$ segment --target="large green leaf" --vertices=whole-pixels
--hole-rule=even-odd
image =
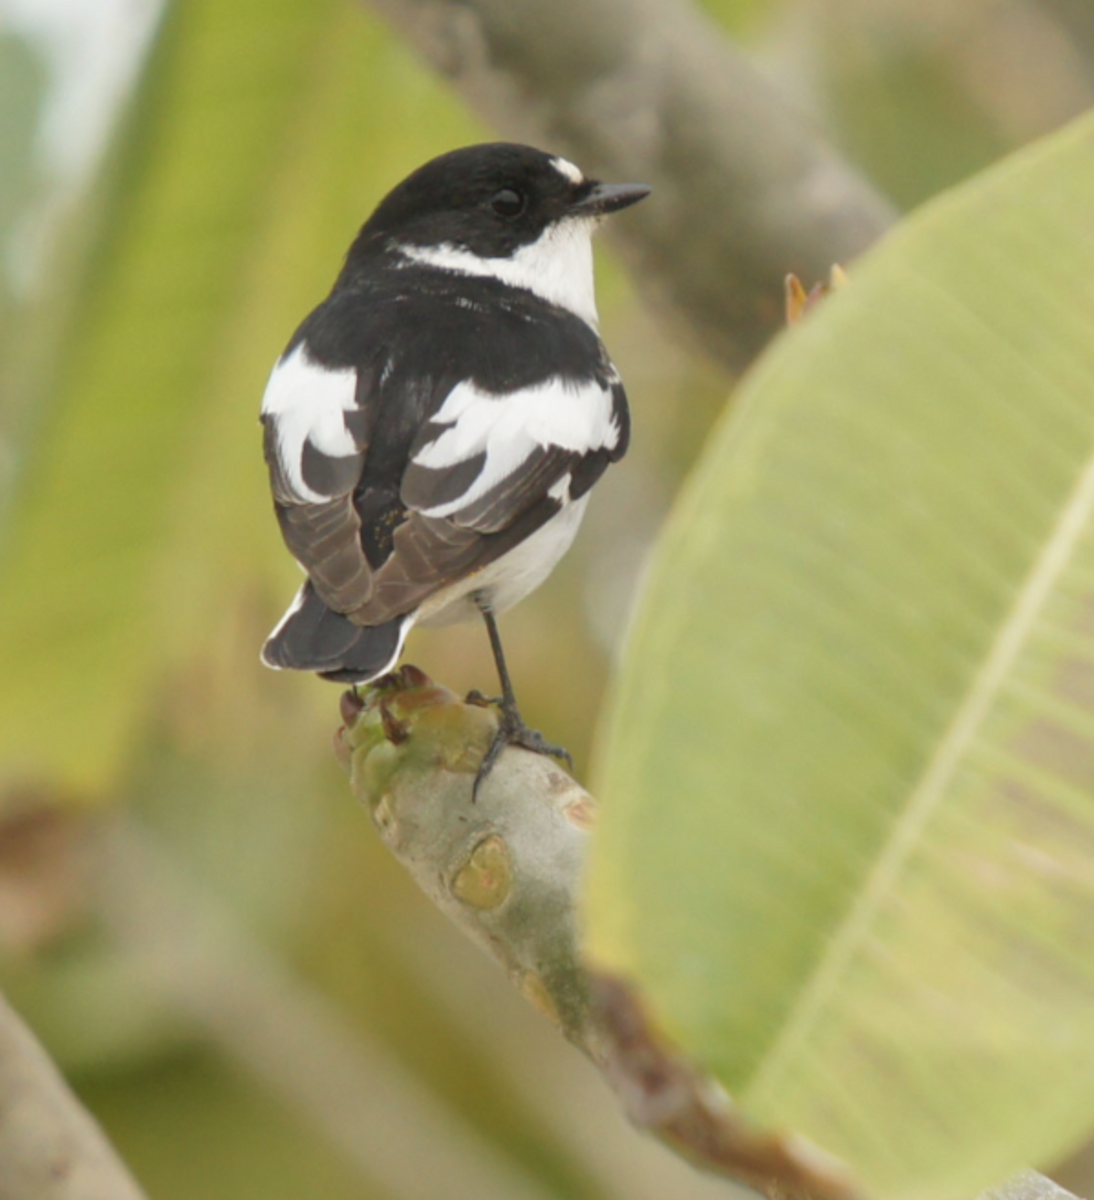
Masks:
[[[777,345],[744,387],[737,412],[721,426],[663,535],[629,643],[602,759],[603,820],[591,875],[589,914],[594,955],[639,982],[666,1031],[713,1072],[760,1125],[798,1131],[845,1160],[879,1196],[941,1200],[969,1195],[1025,1163],[1042,1164],[1076,1144],[1094,1122],[1094,337],[1094,120],[1087,119],[925,208],[858,266],[850,283]]]
[[[101,793],[132,757],[158,692],[214,641],[239,636],[227,614],[243,605],[261,610],[246,657],[256,674],[261,624],[291,592],[294,569],[279,544],[262,465],[257,409],[269,367],[303,313],[326,292],[352,234],[387,185],[429,155],[474,136],[474,127],[360,6],[344,0],[180,0],[172,6],[122,147],[114,190],[102,199],[107,225],[77,300],[44,414],[23,453],[19,485],[0,545],[0,788],[25,782]]]

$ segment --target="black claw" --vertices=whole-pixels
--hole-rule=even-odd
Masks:
[[[480,786],[491,772],[501,752],[509,742],[504,726],[500,725],[487,751],[484,755],[475,777],[472,792],[472,803],[476,802]]]
[[[512,730],[507,737],[508,744],[516,745],[535,753],[563,760],[572,771],[574,761],[569,751],[563,746],[547,741],[539,731],[529,728],[521,722],[518,728]]]
[[[539,731],[524,726],[509,739],[509,743],[517,745],[530,751],[563,760],[572,771],[573,761],[570,753],[565,747],[547,741]]]
[[[540,732],[526,726],[516,709],[502,706],[498,728],[476,774],[472,794],[472,802],[476,800],[480,786],[490,773],[502,751],[508,745],[517,745],[532,752],[563,760],[572,772],[573,768],[572,756],[566,748],[547,741]]]

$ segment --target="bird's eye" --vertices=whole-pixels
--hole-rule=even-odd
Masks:
[[[504,217],[514,217],[520,214],[525,206],[525,197],[517,190],[510,188],[503,188],[495,193],[492,199],[492,206],[495,212]]]

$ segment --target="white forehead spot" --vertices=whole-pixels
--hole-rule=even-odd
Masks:
[[[584,176],[582,172],[575,164],[561,157],[554,157],[550,160],[552,166],[569,181],[574,184],[579,184],[584,182]]]

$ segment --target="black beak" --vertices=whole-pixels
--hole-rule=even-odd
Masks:
[[[570,213],[584,217],[602,216],[619,211],[643,199],[650,194],[651,189],[645,184],[612,184],[596,183],[590,191],[570,207]]]

